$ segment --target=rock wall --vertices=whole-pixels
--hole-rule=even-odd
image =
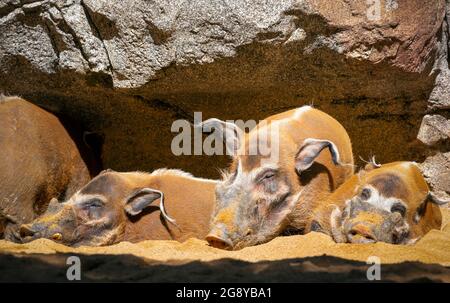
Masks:
[[[178,118],[192,121],[193,111],[201,111],[204,119],[214,117],[225,119],[261,119],[269,115],[306,104],[311,104],[335,116],[348,130],[353,141],[355,154],[367,158],[374,153],[381,162],[398,160],[433,161],[444,156],[449,147],[450,74],[448,56],[448,44],[450,4],[444,0],[425,1],[417,0],[274,0],[262,1],[240,0],[145,1],[141,0],[41,0],[0,0],[0,91],[20,95],[56,113],[64,114],[82,122],[88,131],[103,139],[102,156],[104,166],[119,170],[149,170],[164,166],[176,167],[188,170],[199,176],[218,177],[217,168],[224,168],[229,160],[224,157],[190,156],[173,156],[169,146],[174,135],[170,130],[172,122]],[[445,184],[449,169],[441,173],[429,173],[433,184]],[[440,189],[450,193],[448,185]]]

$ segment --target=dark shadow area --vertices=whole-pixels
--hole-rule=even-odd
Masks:
[[[79,123],[86,130],[101,137],[101,159],[104,167],[120,171],[144,170],[148,172],[160,167],[180,168],[201,177],[219,178],[218,169],[228,166],[229,158],[225,156],[188,155],[176,156],[171,152],[171,141],[178,134],[170,131],[174,120],[183,119],[191,122],[194,111],[201,111],[203,120],[214,117],[226,120],[242,119],[259,121],[271,115],[307,104],[311,104],[336,118],[347,130],[352,140],[356,162],[360,156],[366,159],[375,154],[380,163],[403,160],[423,161],[430,151],[416,140],[422,118],[426,111],[427,99],[433,87],[435,76],[427,73],[408,73],[385,63],[373,64],[344,57],[328,49],[318,49],[312,54],[303,54],[304,45],[295,43],[288,46],[267,45],[255,42],[237,49],[235,57],[217,59],[209,64],[182,66],[172,65],[158,72],[154,79],[138,89],[116,89],[102,83],[90,84],[89,77],[70,71],[59,71],[51,76],[34,69],[32,64],[22,57],[8,57],[9,74],[0,73],[0,89],[7,93],[20,95],[60,116],[66,116]],[[12,73],[22,77],[9,77]]]
[[[311,167],[301,173],[301,175],[298,175],[298,179],[300,184],[304,186],[308,185],[311,181],[319,175],[319,174],[324,173],[326,174],[328,178],[329,188],[332,193],[336,188],[335,187],[335,182],[331,173],[329,169],[324,165],[320,163],[316,162],[314,162],[311,166]]]
[[[211,282],[216,283],[239,282],[370,282],[367,278],[367,271],[371,265],[363,263],[327,256],[277,261],[252,263],[228,259],[209,262],[202,262],[196,261],[184,263],[172,262],[161,263],[143,259],[130,255],[79,255],[81,263],[81,282]],[[45,255],[38,254],[34,255],[0,255],[0,282],[69,282],[66,277],[66,272],[70,265],[66,265],[66,261],[70,254],[61,254]],[[428,265],[416,262],[407,262],[398,264],[381,264],[381,282],[450,282],[450,268],[437,265]]]
[[[72,118],[66,115],[57,113],[52,113],[56,115],[76,145],[84,162],[85,162],[88,169],[91,177],[98,175],[103,169],[102,161],[101,157],[102,151],[102,147],[104,142],[104,138],[102,134],[88,131],[90,130],[85,129],[83,125]]]

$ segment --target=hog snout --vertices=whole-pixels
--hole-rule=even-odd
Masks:
[[[28,242],[32,240],[40,237],[40,235],[44,228],[41,226],[28,224],[24,224],[23,226],[22,224],[19,230],[19,235],[23,243],[24,242]]]
[[[231,240],[227,235],[222,229],[215,228],[206,236],[206,240],[209,244],[211,246],[216,248],[230,250],[233,248],[233,244]]]
[[[350,243],[373,243],[377,241],[376,237],[375,235],[370,227],[362,223],[357,223],[350,227],[350,228],[347,234],[347,237]]]
[[[36,223],[32,224],[25,224],[20,226],[19,232],[19,236],[22,243],[26,243],[34,240],[40,238],[48,238],[55,241],[59,241],[62,240],[62,235],[60,231],[54,229],[50,230],[45,224]]]
[[[226,239],[220,238],[214,235],[208,235],[206,238],[206,239],[210,246],[221,249],[230,250],[232,249],[232,244],[230,240]]]

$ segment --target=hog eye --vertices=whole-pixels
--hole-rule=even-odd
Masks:
[[[263,179],[272,179],[275,175],[275,173],[271,172],[272,173],[268,173],[264,175]]]
[[[364,188],[361,193],[360,196],[362,200],[366,200],[370,199],[371,195],[371,190],[368,188]]]
[[[102,201],[98,199],[92,199],[94,200],[90,200],[84,203],[83,208],[88,209],[98,209],[102,207],[103,207],[104,204],[103,201]]]
[[[259,182],[263,182],[272,180],[275,177],[276,173],[275,171],[270,170],[265,172],[258,178]]]
[[[406,208],[403,204],[399,203],[396,203],[392,205],[391,210],[392,214],[393,212],[397,212],[399,213],[404,217],[406,213]]]
[[[102,211],[104,204],[103,200],[97,199],[93,199],[91,200],[85,201],[81,207],[85,216],[89,217],[91,219],[97,219],[101,217]]]

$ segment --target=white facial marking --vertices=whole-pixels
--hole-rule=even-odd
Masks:
[[[277,170],[280,168],[275,164],[270,164],[255,168],[252,171],[248,172],[243,172],[240,160],[238,163],[236,177],[233,183],[236,183],[241,185],[248,184],[252,182],[257,182],[256,177],[263,171],[271,169],[273,170]]]
[[[380,209],[386,210],[386,211],[390,212],[393,205],[395,203],[399,202],[399,199],[395,198],[387,198],[380,194],[378,190],[374,187],[369,185],[367,185],[363,188],[367,188],[371,190],[371,195],[369,199],[364,201]]]
[[[418,215],[420,214],[416,212],[415,216],[414,214],[414,219],[413,219],[415,223],[418,223],[420,221],[421,217],[421,215]]]
[[[100,200],[104,202],[108,199],[104,196],[99,194],[81,194],[78,192],[71,197],[69,201],[65,202],[67,203],[74,204],[80,204],[87,201],[95,199],[96,199]]]
[[[299,192],[295,194],[295,196],[291,199],[295,202],[293,203],[298,203],[299,200],[304,190],[304,188],[302,188]]]
[[[245,177],[243,172],[242,167],[241,160],[238,160],[237,171],[236,177],[234,182],[240,182],[241,179]]]

